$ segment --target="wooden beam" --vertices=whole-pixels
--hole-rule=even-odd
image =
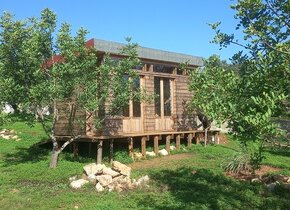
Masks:
[[[156,155],[157,157],[159,150],[158,142],[159,140],[159,136],[154,136],[154,152]]]
[[[171,135],[167,135],[166,138],[166,149],[168,153],[169,155],[170,153],[170,145]]]
[[[109,159],[110,165],[113,161],[113,146],[114,140],[112,140],[114,139],[110,140],[109,147]]]
[[[133,139],[134,138],[130,137],[128,142],[129,154],[130,157],[133,157]]]
[[[190,148],[192,146],[192,142],[193,134],[189,133],[191,134],[188,134],[187,139],[187,146]]]
[[[201,134],[197,133],[195,135],[195,144],[199,144],[200,142],[200,135]]]
[[[176,149],[179,150],[180,150],[180,134],[176,135]]]
[[[143,157],[146,157],[146,143],[147,137],[142,137],[141,140],[141,152]]]
[[[103,141],[101,139],[99,142],[98,140],[97,147],[97,156],[96,160],[97,164],[101,164],[102,160],[103,145]]]

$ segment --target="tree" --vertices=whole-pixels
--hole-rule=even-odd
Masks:
[[[202,69],[197,69],[191,72],[190,77],[190,83],[189,90],[193,92],[194,95],[191,100],[190,106],[192,111],[202,118],[207,118],[207,122],[204,128],[207,134],[207,130],[212,126],[213,120],[220,124],[230,117],[233,108],[234,100],[233,94],[234,94],[238,78],[234,71],[230,69],[224,62],[220,61],[219,56],[212,56],[207,60],[205,62],[205,67]],[[206,143],[207,136],[205,138],[205,145]]]
[[[289,105],[290,84],[289,57],[290,42],[289,39],[290,30],[289,25],[289,5],[287,0],[281,0],[265,1],[257,0],[253,1],[247,0],[239,0],[236,5],[232,6],[236,13],[235,17],[240,21],[236,29],[243,29],[245,44],[235,40],[234,34],[228,34],[222,33],[219,29],[220,22],[210,25],[216,32],[213,42],[218,44],[222,47],[226,47],[231,44],[236,44],[244,48],[247,53],[239,52],[233,56],[233,62],[238,76],[234,86],[229,89],[230,97],[221,92],[216,92],[215,89],[219,89],[219,79],[208,92],[203,91],[203,94],[217,94],[219,95],[210,99],[214,101],[208,104],[209,108],[203,108],[210,117],[218,117],[212,113],[220,110],[214,109],[214,105],[221,100],[228,111],[225,113],[221,112],[223,121],[228,121],[229,126],[234,134],[240,137],[244,145],[253,140],[259,143],[258,149],[252,153],[251,158],[254,168],[258,168],[263,158],[262,154],[264,141],[270,141],[282,135],[281,131],[277,129],[277,125],[272,120],[272,116],[278,116],[287,110],[287,105]],[[207,75],[203,86],[207,86],[212,83],[211,77]],[[221,78],[228,74],[222,69],[215,69],[224,75],[216,78]],[[194,91],[194,97],[198,97],[199,92]],[[223,88],[228,87],[222,82]],[[207,68],[216,68],[209,65]],[[227,114],[229,110],[232,114]]]
[[[76,117],[76,112],[79,110],[93,116],[95,129],[99,129],[103,124],[104,119],[109,115],[117,114],[121,108],[129,103],[130,98],[136,98],[140,99],[140,89],[133,88],[137,74],[132,68],[140,64],[136,50],[137,44],[132,44],[128,38],[128,45],[123,48],[120,53],[124,54],[125,58],[117,61],[111,60],[108,54],[101,63],[97,58],[95,49],[86,47],[86,36],[88,32],[82,28],[78,30],[76,36],[71,36],[71,28],[69,24],[63,23],[55,38],[54,36],[56,24],[56,16],[50,9],[44,9],[41,14],[41,18],[32,18],[22,21],[14,21],[12,15],[5,13],[1,18],[1,31],[0,35],[1,43],[0,49],[1,57],[0,75],[4,78],[0,89],[4,91],[0,98],[1,104],[7,103],[13,105],[15,104],[16,110],[20,105],[22,113],[31,113],[40,114],[36,110],[40,110],[44,107],[52,107],[51,116],[40,115],[38,119],[42,123],[43,127],[50,137],[53,143],[52,157],[50,167],[56,167],[59,153],[69,144],[80,137],[80,133],[74,129],[77,126],[84,126],[86,118],[82,118]],[[57,103],[66,103],[65,117],[69,123],[70,138],[60,148],[54,133],[59,111]],[[102,113],[106,104],[107,114]]]

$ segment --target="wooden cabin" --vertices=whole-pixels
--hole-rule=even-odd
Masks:
[[[110,140],[110,148],[113,147],[113,141],[124,141],[128,144],[129,152],[132,153],[134,145],[134,141],[140,141],[141,151],[144,156],[146,152],[146,142],[150,141],[154,141],[154,151],[158,154],[158,143],[161,139],[165,139],[166,143],[166,148],[169,152],[169,145],[172,141],[176,141],[176,147],[179,148],[180,141],[184,139],[189,146],[192,141],[198,142],[198,135],[204,132],[199,127],[200,122],[186,110],[186,105],[189,101],[192,95],[188,89],[188,73],[180,69],[180,64],[186,62],[189,69],[194,69],[203,65],[203,59],[200,57],[184,54],[142,47],[138,47],[138,55],[143,65],[136,67],[139,77],[139,81],[140,87],[145,88],[148,93],[153,93],[157,95],[152,102],[136,102],[130,101],[128,109],[123,112],[122,116],[116,116],[106,119],[103,128],[101,132],[92,132],[88,121],[82,133],[82,137],[78,141],[98,142],[99,156],[100,156],[103,141]],[[120,58],[120,49],[125,46],[123,44],[96,39],[92,39],[87,42],[87,46],[94,46],[98,53],[100,59],[105,53],[109,53],[114,60]],[[65,140],[68,136],[65,122],[60,120],[56,125],[55,134],[60,141]],[[219,131],[212,131],[213,136],[217,137]],[[78,117],[84,117],[85,113],[80,112]]]

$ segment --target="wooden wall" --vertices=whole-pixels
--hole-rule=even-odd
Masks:
[[[192,96],[191,92],[188,89],[188,76],[176,74],[176,68],[174,74],[165,74],[153,72],[153,66],[147,66],[145,65],[142,71],[139,71],[140,75],[142,78],[142,84],[148,93],[154,93],[154,76],[172,78],[172,99],[173,103],[171,120],[172,118],[172,131],[190,130],[196,127],[196,119],[187,112],[186,106]],[[80,110],[76,110],[76,117],[83,121],[86,119],[86,123],[81,124],[76,122],[73,126],[74,133],[90,136],[111,135],[122,135],[124,130],[129,130],[125,126],[123,130],[123,116],[113,117],[108,117],[103,123],[103,128],[97,132],[94,128],[92,116],[91,115]],[[55,130],[55,135],[59,136],[70,135],[68,120],[70,116],[68,116],[69,107],[67,103],[61,102],[57,102],[58,110],[58,118]],[[156,121],[154,100],[150,102],[142,102],[142,112],[144,117],[142,123],[144,133],[149,132],[154,132],[157,126],[155,126]],[[105,105],[105,110],[108,109],[108,104]]]

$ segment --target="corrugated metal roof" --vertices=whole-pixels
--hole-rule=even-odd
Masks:
[[[203,61],[202,57],[194,56],[185,54],[166,51],[149,48],[139,46],[137,50],[139,59],[140,58],[154,60],[159,61],[163,61],[175,63],[183,63],[188,62],[188,64],[198,66],[203,66]],[[98,39],[94,39],[94,47],[95,47],[97,51],[109,53],[114,54],[120,54],[120,52],[121,48],[125,46],[125,44],[123,44],[115,42],[102,40]]]

